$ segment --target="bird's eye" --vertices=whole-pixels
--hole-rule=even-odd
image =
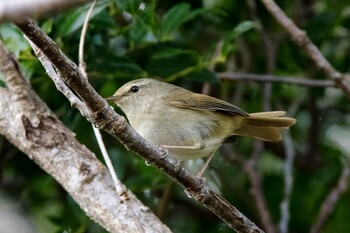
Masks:
[[[139,91],[139,86],[132,86],[130,90],[132,90],[130,91],[135,93]]]

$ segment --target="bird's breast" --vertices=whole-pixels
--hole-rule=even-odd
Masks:
[[[179,160],[185,160],[208,156],[219,147],[223,139],[216,136],[219,126],[217,121],[213,118],[209,117],[201,112],[178,108],[168,108],[166,112],[161,109],[157,111],[143,111],[135,117],[130,118],[129,121],[132,127],[144,138],[151,143],[157,146],[194,146],[198,144],[203,144],[205,147],[198,149],[180,149],[174,148],[169,150],[171,156]]]

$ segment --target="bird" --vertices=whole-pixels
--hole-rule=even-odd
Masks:
[[[289,117],[285,117],[286,111],[273,111],[252,113],[248,113],[240,108],[223,100],[206,95],[193,92],[178,86],[151,78],[143,78],[130,81],[122,86],[110,97],[105,100],[112,100],[125,114],[129,122],[133,129],[150,143],[155,146],[159,146],[168,150],[171,157],[178,160],[183,161],[204,157],[209,157],[206,163],[197,176],[201,177],[209,163],[215,152],[224,142],[229,141],[235,136],[247,136],[267,141],[276,142],[282,140],[282,131],[287,129],[291,126],[296,123],[296,119]]]

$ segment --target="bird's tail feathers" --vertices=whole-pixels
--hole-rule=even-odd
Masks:
[[[262,140],[269,141],[278,141],[282,140],[282,130],[287,129],[297,121],[293,118],[288,117],[284,117],[285,112],[281,111],[272,111],[270,112],[262,112],[249,114],[249,117],[245,117],[246,123],[244,126],[235,131],[235,135],[240,135],[254,137]]]

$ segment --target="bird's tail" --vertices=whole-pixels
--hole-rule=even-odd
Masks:
[[[273,111],[269,112],[265,112],[253,113],[249,114],[249,116],[244,118],[246,122],[244,126],[235,131],[235,134],[238,135],[248,136],[256,138],[267,141],[274,141],[274,142],[282,140],[282,130],[287,129],[291,126],[296,123],[296,119],[288,117],[284,117],[285,113],[284,111]]]

